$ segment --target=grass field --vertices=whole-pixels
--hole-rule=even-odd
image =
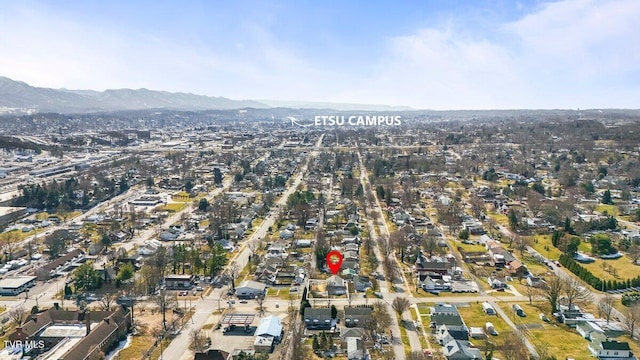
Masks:
[[[466,252],[483,252],[481,253],[487,252],[486,248],[483,245],[467,244],[462,243],[460,240],[456,240],[455,243],[455,248],[459,247],[460,248]]]
[[[501,317],[493,315],[485,315],[482,308],[482,304],[477,304],[473,303],[468,307],[458,307],[458,310],[467,326],[470,327],[480,327],[485,328],[486,322],[491,322],[494,326],[495,330],[500,334],[507,332],[512,330],[507,324]]]
[[[494,220],[499,224],[505,226],[507,226],[509,222],[508,218],[506,215],[498,214],[491,212],[487,215],[490,217]]]
[[[619,208],[615,205],[603,204],[599,204],[595,206],[595,211],[600,212],[598,213],[604,214],[605,212],[609,215],[616,217],[620,215],[620,213]]]
[[[186,204],[184,203],[179,203],[176,202],[172,203],[168,203],[165,205],[161,207],[161,210],[172,212],[179,212],[183,210],[186,206]]]
[[[633,264],[631,258],[624,256],[622,258],[609,260],[597,259],[594,263],[588,264],[580,264],[590,271],[596,276],[606,280],[626,280],[640,275],[640,266]],[[616,277],[613,276],[613,271],[610,272],[603,269],[603,264],[609,268],[615,268]]]

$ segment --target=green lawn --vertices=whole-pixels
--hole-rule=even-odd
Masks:
[[[626,280],[640,275],[640,266],[633,264],[631,258],[624,256],[616,260],[610,259],[609,260],[597,259],[594,263],[588,264],[580,264],[590,271],[596,276],[608,280]],[[603,269],[603,264],[607,266],[607,268],[615,268],[616,277],[613,276],[613,271],[610,272]]]
[[[615,205],[603,204],[599,204],[595,206],[595,211],[600,212],[598,213],[604,214],[605,212],[609,215],[616,217],[620,215],[620,213],[619,208]]]
[[[488,251],[486,249],[484,245],[465,244],[460,241],[460,240],[456,240],[455,243],[456,248],[460,248],[464,251],[468,253],[471,252],[479,252],[483,253]]]
[[[162,210],[172,212],[179,212],[183,210],[186,206],[186,203],[179,203],[175,202],[173,203],[169,203],[161,207]]]
[[[480,327],[485,328],[486,322],[491,322],[494,326],[495,330],[500,334],[507,332],[512,330],[501,317],[493,315],[486,315],[483,311],[481,302],[480,304],[473,303],[468,307],[458,307],[458,311],[459,311],[464,321],[468,327]]]

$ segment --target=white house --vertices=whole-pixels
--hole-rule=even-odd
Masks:
[[[592,355],[596,357],[600,360],[637,360],[637,359],[632,352],[627,342],[620,342],[613,340],[608,340],[603,336],[595,336],[596,339],[592,339],[592,341],[588,343],[588,348]]]
[[[593,334],[597,333],[600,334],[604,334],[604,330],[599,326],[595,323],[590,321],[583,321],[585,322],[581,322],[576,325],[576,330],[583,338],[591,340]]]
[[[244,280],[240,285],[236,287],[236,294],[238,298],[251,299],[258,297],[264,296],[266,289],[266,285],[260,282],[249,280]]]

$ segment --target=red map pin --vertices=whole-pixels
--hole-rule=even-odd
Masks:
[[[334,275],[337,274],[340,269],[341,265],[343,261],[343,256],[340,252],[336,250],[332,250],[327,254],[326,259],[327,266]]]

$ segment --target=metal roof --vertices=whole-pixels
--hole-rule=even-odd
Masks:
[[[253,321],[256,315],[252,314],[246,314],[234,313],[232,314],[226,314],[221,321],[221,324],[246,325],[250,325]]]

